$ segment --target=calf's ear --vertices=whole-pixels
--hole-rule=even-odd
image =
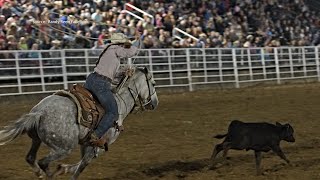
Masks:
[[[288,129],[293,127],[288,123],[284,125],[288,128]]]
[[[276,126],[283,126],[278,122],[276,122]]]

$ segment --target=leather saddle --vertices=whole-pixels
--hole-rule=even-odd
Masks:
[[[76,97],[79,102],[82,109],[81,114],[82,112],[82,116],[80,119],[80,124],[90,129],[95,129],[98,125],[102,118],[105,113],[105,111],[98,101],[93,97],[92,93],[81,85],[77,84],[74,84],[70,90],[70,94],[71,93]]]

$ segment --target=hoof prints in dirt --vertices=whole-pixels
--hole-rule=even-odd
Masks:
[[[172,172],[178,172],[178,174],[176,175],[178,178],[182,178],[186,177],[186,174],[183,174],[189,172],[200,171],[206,167],[207,167],[209,161],[207,160],[202,160],[204,159],[200,160],[197,160],[188,162],[176,161],[171,161],[160,165],[156,165],[152,167],[146,168],[148,169],[143,170],[143,173],[149,176],[155,176],[162,177],[166,174]]]

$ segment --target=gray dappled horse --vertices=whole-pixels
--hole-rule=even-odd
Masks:
[[[77,123],[77,106],[72,100],[67,97],[56,95],[51,95],[45,98],[32,108],[30,112],[19,119],[13,124],[4,128],[0,133],[0,145],[3,145],[13,140],[22,134],[27,133],[32,140],[32,146],[25,159],[38,177],[42,178],[45,172],[48,179],[52,179],[60,174],[67,173],[72,173],[72,179],[77,179],[80,174],[91,161],[96,156],[98,152],[103,150],[98,148],[86,145],[80,145],[82,159],[77,164],[63,164],[58,166],[57,170],[53,173],[49,171],[49,164],[56,160],[60,160],[66,157],[71,153],[73,149],[77,147],[79,140],[86,136],[89,130]],[[136,68],[135,72],[118,92],[115,96],[118,106],[119,115],[118,124],[122,125],[124,118],[136,107],[143,109],[154,110],[158,105],[158,100],[154,85],[155,81],[147,68]],[[36,159],[37,152],[42,142],[50,148],[51,153],[38,161]],[[109,145],[113,143],[118,137],[120,133],[116,128],[110,128],[107,133]]]

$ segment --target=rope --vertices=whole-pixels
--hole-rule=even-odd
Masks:
[[[50,35],[46,32],[37,27],[33,25],[32,26],[32,27],[43,33],[46,33],[47,35],[48,36],[53,39],[54,39],[54,37]],[[33,39],[35,39],[34,37]]]
[[[92,40],[99,40],[99,38],[94,38],[88,37],[81,35],[77,35],[75,31],[70,28],[66,26],[63,28],[65,28],[72,32],[66,32],[57,28],[56,28],[52,26],[48,24],[50,23],[46,23],[46,26],[50,28],[55,31],[65,34],[70,35],[76,37],[80,37],[85,39],[89,41]],[[101,22],[98,24],[103,25],[119,27],[122,27],[134,29],[136,30],[136,28],[134,27],[124,25],[103,23]],[[139,54],[142,44],[141,36],[139,39],[139,46],[137,51],[134,56],[136,56],[138,54]],[[60,16],[61,14],[53,12],[47,12],[50,14],[55,14]],[[134,63],[137,58],[138,57],[136,57],[132,60],[132,64],[134,64]],[[96,21],[90,20],[85,20],[92,23]],[[37,29],[42,32],[44,32],[39,28],[35,28]],[[75,17],[80,18],[78,15],[75,15]],[[50,37],[52,38],[53,37],[49,35],[49,37]],[[133,65],[132,67],[129,68],[133,68]],[[38,25],[37,25],[38,27],[40,26]],[[35,27],[34,25],[33,27]],[[108,38],[107,40],[109,40]]]
[[[55,31],[72,36],[76,37],[80,37],[85,39],[89,41],[91,40],[95,40],[93,41],[99,40],[99,38],[94,38],[88,37],[81,35],[75,34],[78,32],[76,32],[70,28],[66,26],[63,28],[65,28],[72,32],[67,32],[59,29],[52,26],[48,23],[45,25]],[[116,24],[111,24],[100,22],[99,25],[103,25],[119,27],[123,27],[132,29],[136,29],[137,28],[129,26]],[[61,14],[54,12],[47,12],[50,14],[55,14],[60,16]],[[96,21],[86,19],[88,20],[85,20],[92,23]],[[77,15],[75,15],[76,18],[81,18]],[[38,27],[37,29],[41,31]],[[107,40],[111,40],[109,39],[104,39]],[[141,45],[140,43],[140,47],[141,49]],[[50,36],[51,38],[53,37],[51,36]],[[37,26],[39,26],[38,24]]]
[[[128,25],[114,24],[110,24],[102,22],[99,22],[99,25],[105,25],[109,26],[122,27],[133,29],[137,29],[135,27],[127,26]],[[49,12],[47,13],[52,14],[61,15],[61,14],[53,12]],[[86,21],[93,23],[93,22],[98,23],[95,21],[86,19]],[[77,18],[82,18],[77,15],[72,15],[75,16]]]
[[[141,40],[142,42],[141,37],[139,37],[139,41],[140,41],[139,43],[139,47],[137,51],[134,56],[135,56],[135,57],[132,62],[133,65],[134,63],[137,58],[136,56],[138,55],[141,49],[142,44]]]

